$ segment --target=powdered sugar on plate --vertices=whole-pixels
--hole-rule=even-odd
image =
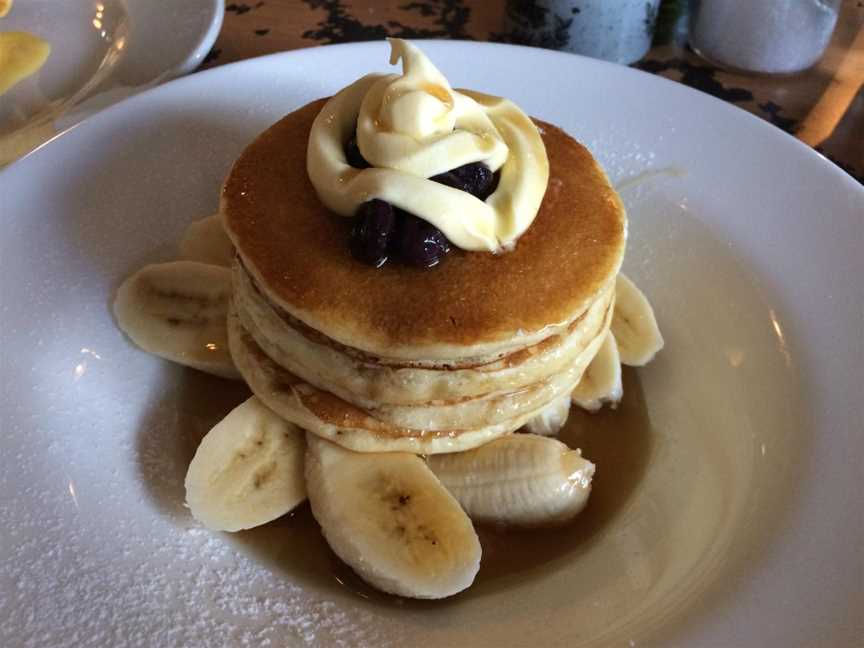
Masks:
[[[98,646],[204,646],[218,636],[220,645],[240,646],[299,645],[349,646],[382,644],[371,622],[362,622],[363,611],[352,610],[350,618],[338,603],[316,595],[239,550],[228,536],[199,529],[183,505],[183,476],[197,439],[243,394],[243,387],[142,358],[139,371],[144,416],[136,415],[134,398],[123,404],[123,387],[103,363],[95,362],[76,380],[100,384],[104,397],[80,400],[70,409],[23,415],[28,428],[6,429],[10,444],[26,439],[11,455],[28,482],[13,481],[8,472],[0,474],[0,487],[6,495],[0,508],[0,528],[4,529],[0,571],[3,594],[0,600],[0,645],[30,647],[53,645]],[[199,397],[206,390],[220,405],[208,407]],[[66,378],[75,383],[75,364]],[[46,393],[48,402],[57,402],[56,394]]]

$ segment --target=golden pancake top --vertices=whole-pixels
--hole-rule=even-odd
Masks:
[[[331,213],[321,204],[306,174],[306,145],[311,124],[324,104],[323,98],[291,113],[260,135],[238,158],[224,185],[220,209],[225,226],[244,264],[268,297],[295,317],[338,342],[387,357],[431,357],[470,356],[493,350],[497,344],[513,347],[511,341],[542,333],[550,327],[562,326],[582,313],[619,269],[625,246],[626,217],[620,199],[587,149],[556,127],[538,120],[550,163],[550,181],[537,217],[510,252],[498,255],[455,249],[437,266],[426,270],[391,261],[377,269],[354,260],[348,248],[351,220]]]

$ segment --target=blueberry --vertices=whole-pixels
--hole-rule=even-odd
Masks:
[[[496,177],[488,167],[481,163],[471,163],[432,177],[433,181],[467,192],[483,200],[489,196],[494,188]]]
[[[361,169],[369,168],[371,166],[363,157],[360,152],[355,133],[348,141],[345,146],[345,155],[350,166]]]
[[[500,171],[493,173],[492,177],[491,182],[485,192],[479,196],[481,200],[484,200],[493,194],[497,189],[500,179]]]
[[[380,267],[388,260],[388,250],[393,236],[396,219],[393,207],[385,201],[374,199],[361,205],[357,210],[355,222],[350,235],[350,249],[352,254],[357,260],[375,267]]]
[[[459,190],[468,192],[469,189],[466,183],[464,182],[452,172],[447,172],[431,177],[430,179],[436,182]]]
[[[488,167],[480,163],[476,163],[461,166],[449,172],[462,180],[468,188],[468,191],[479,198],[484,199],[489,195],[493,182],[493,173]]]
[[[399,215],[396,235],[393,241],[393,249],[403,263],[419,267],[431,267],[437,265],[440,261],[450,250],[450,242],[438,228],[424,220],[399,210]]]

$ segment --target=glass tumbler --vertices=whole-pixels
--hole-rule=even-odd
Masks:
[[[692,0],[689,33],[690,44],[699,55],[717,65],[739,71],[773,74],[790,74],[804,70],[818,62],[825,50],[835,27],[841,0]]]

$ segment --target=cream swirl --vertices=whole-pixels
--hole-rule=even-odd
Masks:
[[[324,205],[338,214],[352,217],[362,203],[377,197],[433,224],[455,245],[466,250],[499,251],[514,244],[535,219],[548,183],[548,161],[544,145],[535,124],[512,101],[475,92],[453,90],[444,76],[415,45],[400,39],[391,39],[391,65],[402,59],[403,75],[367,75],[339,92],[327,102],[313,123],[307,148],[307,169],[311,181]],[[497,189],[484,201],[463,191],[429,180],[433,176],[476,161],[501,174]],[[348,164],[343,146],[356,130],[359,151],[373,168],[355,169]]]

